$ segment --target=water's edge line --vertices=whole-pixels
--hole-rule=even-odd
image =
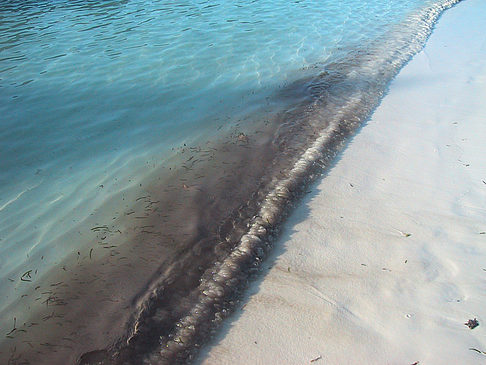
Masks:
[[[424,8],[414,17],[412,26],[414,30],[404,35],[397,33],[396,36],[404,38],[404,44],[400,49],[389,50],[386,43],[378,51],[383,53],[383,58],[370,60],[362,67],[371,70],[371,75],[386,74],[386,83],[372,87],[376,93],[368,98],[357,94],[335,115],[329,125],[303,154],[291,170],[288,178],[276,183],[272,191],[267,195],[247,232],[226,259],[222,262],[215,263],[210,280],[202,281],[198,289],[199,295],[190,313],[178,322],[177,329],[155,354],[151,354],[145,359],[147,363],[182,363],[192,360],[196,351],[207,338],[229,314],[232,308],[224,303],[238,296],[239,290],[244,287],[249,274],[257,269],[266,252],[271,248],[272,243],[290,211],[293,204],[298,201],[308,186],[318,178],[330,165],[336,156],[345,146],[350,137],[357,132],[379,104],[389,83],[412,58],[423,49],[442,13],[463,0],[446,0]],[[145,297],[130,327],[125,342],[117,346],[130,346],[131,339],[137,335],[138,329],[143,323],[143,318],[153,298],[163,294],[163,287],[154,287]],[[351,111],[359,111],[352,119],[347,118]]]

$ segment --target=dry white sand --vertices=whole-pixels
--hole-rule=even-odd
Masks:
[[[486,350],[486,209],[486,0],[466,0],[444,14],[424,50],[405,67],[391,85],[390,91],[367,124],[351,142],[336,164],[293,214],[265,267],[271,267],[260,280],[251,286],[241,308],[226,322],[220,335],[202,353],[198,361],[207,364],[305,364],[316,358],[315,364],[475,364],[486,363],[486,355],[470,349]],[[464,323],[473,317],[478,319],[480,326],[470,330]]]

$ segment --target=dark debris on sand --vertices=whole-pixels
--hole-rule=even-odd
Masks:
[[[470,319],[464,324],[467,326],[471,329],[473,329],[479,326],[479,323],[475,317],[474,319]]]

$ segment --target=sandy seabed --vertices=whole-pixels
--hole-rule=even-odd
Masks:
[[[486,19],[486,2],[479,0],[467,0],[444,13],[424,49],[400,73],[392,83],[388,94],[368,122],[353,140],[330,171],[312,190],[292,215],[266,264],[262,278],[252,284],[239,309],[225,324],[219,336],[201,352],[197,363],[208,364],[419,364],[475,364],[486,361]],[[465,323],[476,318],[480,326],[470,329]]]

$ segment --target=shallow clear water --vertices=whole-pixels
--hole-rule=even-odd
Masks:
[[[316,64],[330,62],[363,44],[377,38],[424,1],[272,1],[248,2],[208,1],[5,1],[0,8],[0,42],[1,59],[0,84],[0,276],[4,277],[30,256],[40,253],[63,232],[75,226],[116,192],[133,185],[152,168],[157,166],[171,155],[171,148],[226,129],[236,122],[236,115],[253,110],[281,86],[302,76],[306,69]],[[61,255],[66,253],[61,247],[56,251]]]
[[[245,131],[245,115],[262,114],[271,98],[276,109],[284,110],[296,101],[291,98],[274,99],[281,90],[304,78],[317,76],[327,66],[344,59],[353,60],[353,53],[380,39],[413,12],[433,2],[427,0],[311,1],[266,0],[258,1],[55,1],[34,1],[3,1],[0,8],[0,289],[5,295],[0,302],[0,311],[19,297],[27,282],[19,280],[27,267],[35,269],[28,277],[42,274],[68,254],[77,250],[92,214],[113,216],[125,205],[120,193],[137,190],[152,177],[151,173],[170,161],[180,147],[218,138],[238,128]],[[76,239],[65,239],[65,234],[80,232]]]
[[[112,172],[140,156],[155,163],[165,158],[169,148],[205,133],[214,133],[216,127],[231,121],[232,108],[246,109],[261,101],[261,94],[267,94],[299,76],[299,70],[326,61],[386,32],[387,26],[400,21],[411,10],[424,1],[268,1],[251,2],[209,1],[8,1],[2,3],[0,16],[1,64],[0,204],[1,242],[15,240],[13,216],[28,204],[38,209],[58,198],[56,206],[69,203],[71,188],[91,182],[94,186],[115,176]],[[134,165],[119,174],[130,174]],[[33,234],[30,240],[39,241],[38,235]],[[57,181],[62,181],[62,186],[55,186]],[[36,215],[35,209],[30,209],[30,214]]]

